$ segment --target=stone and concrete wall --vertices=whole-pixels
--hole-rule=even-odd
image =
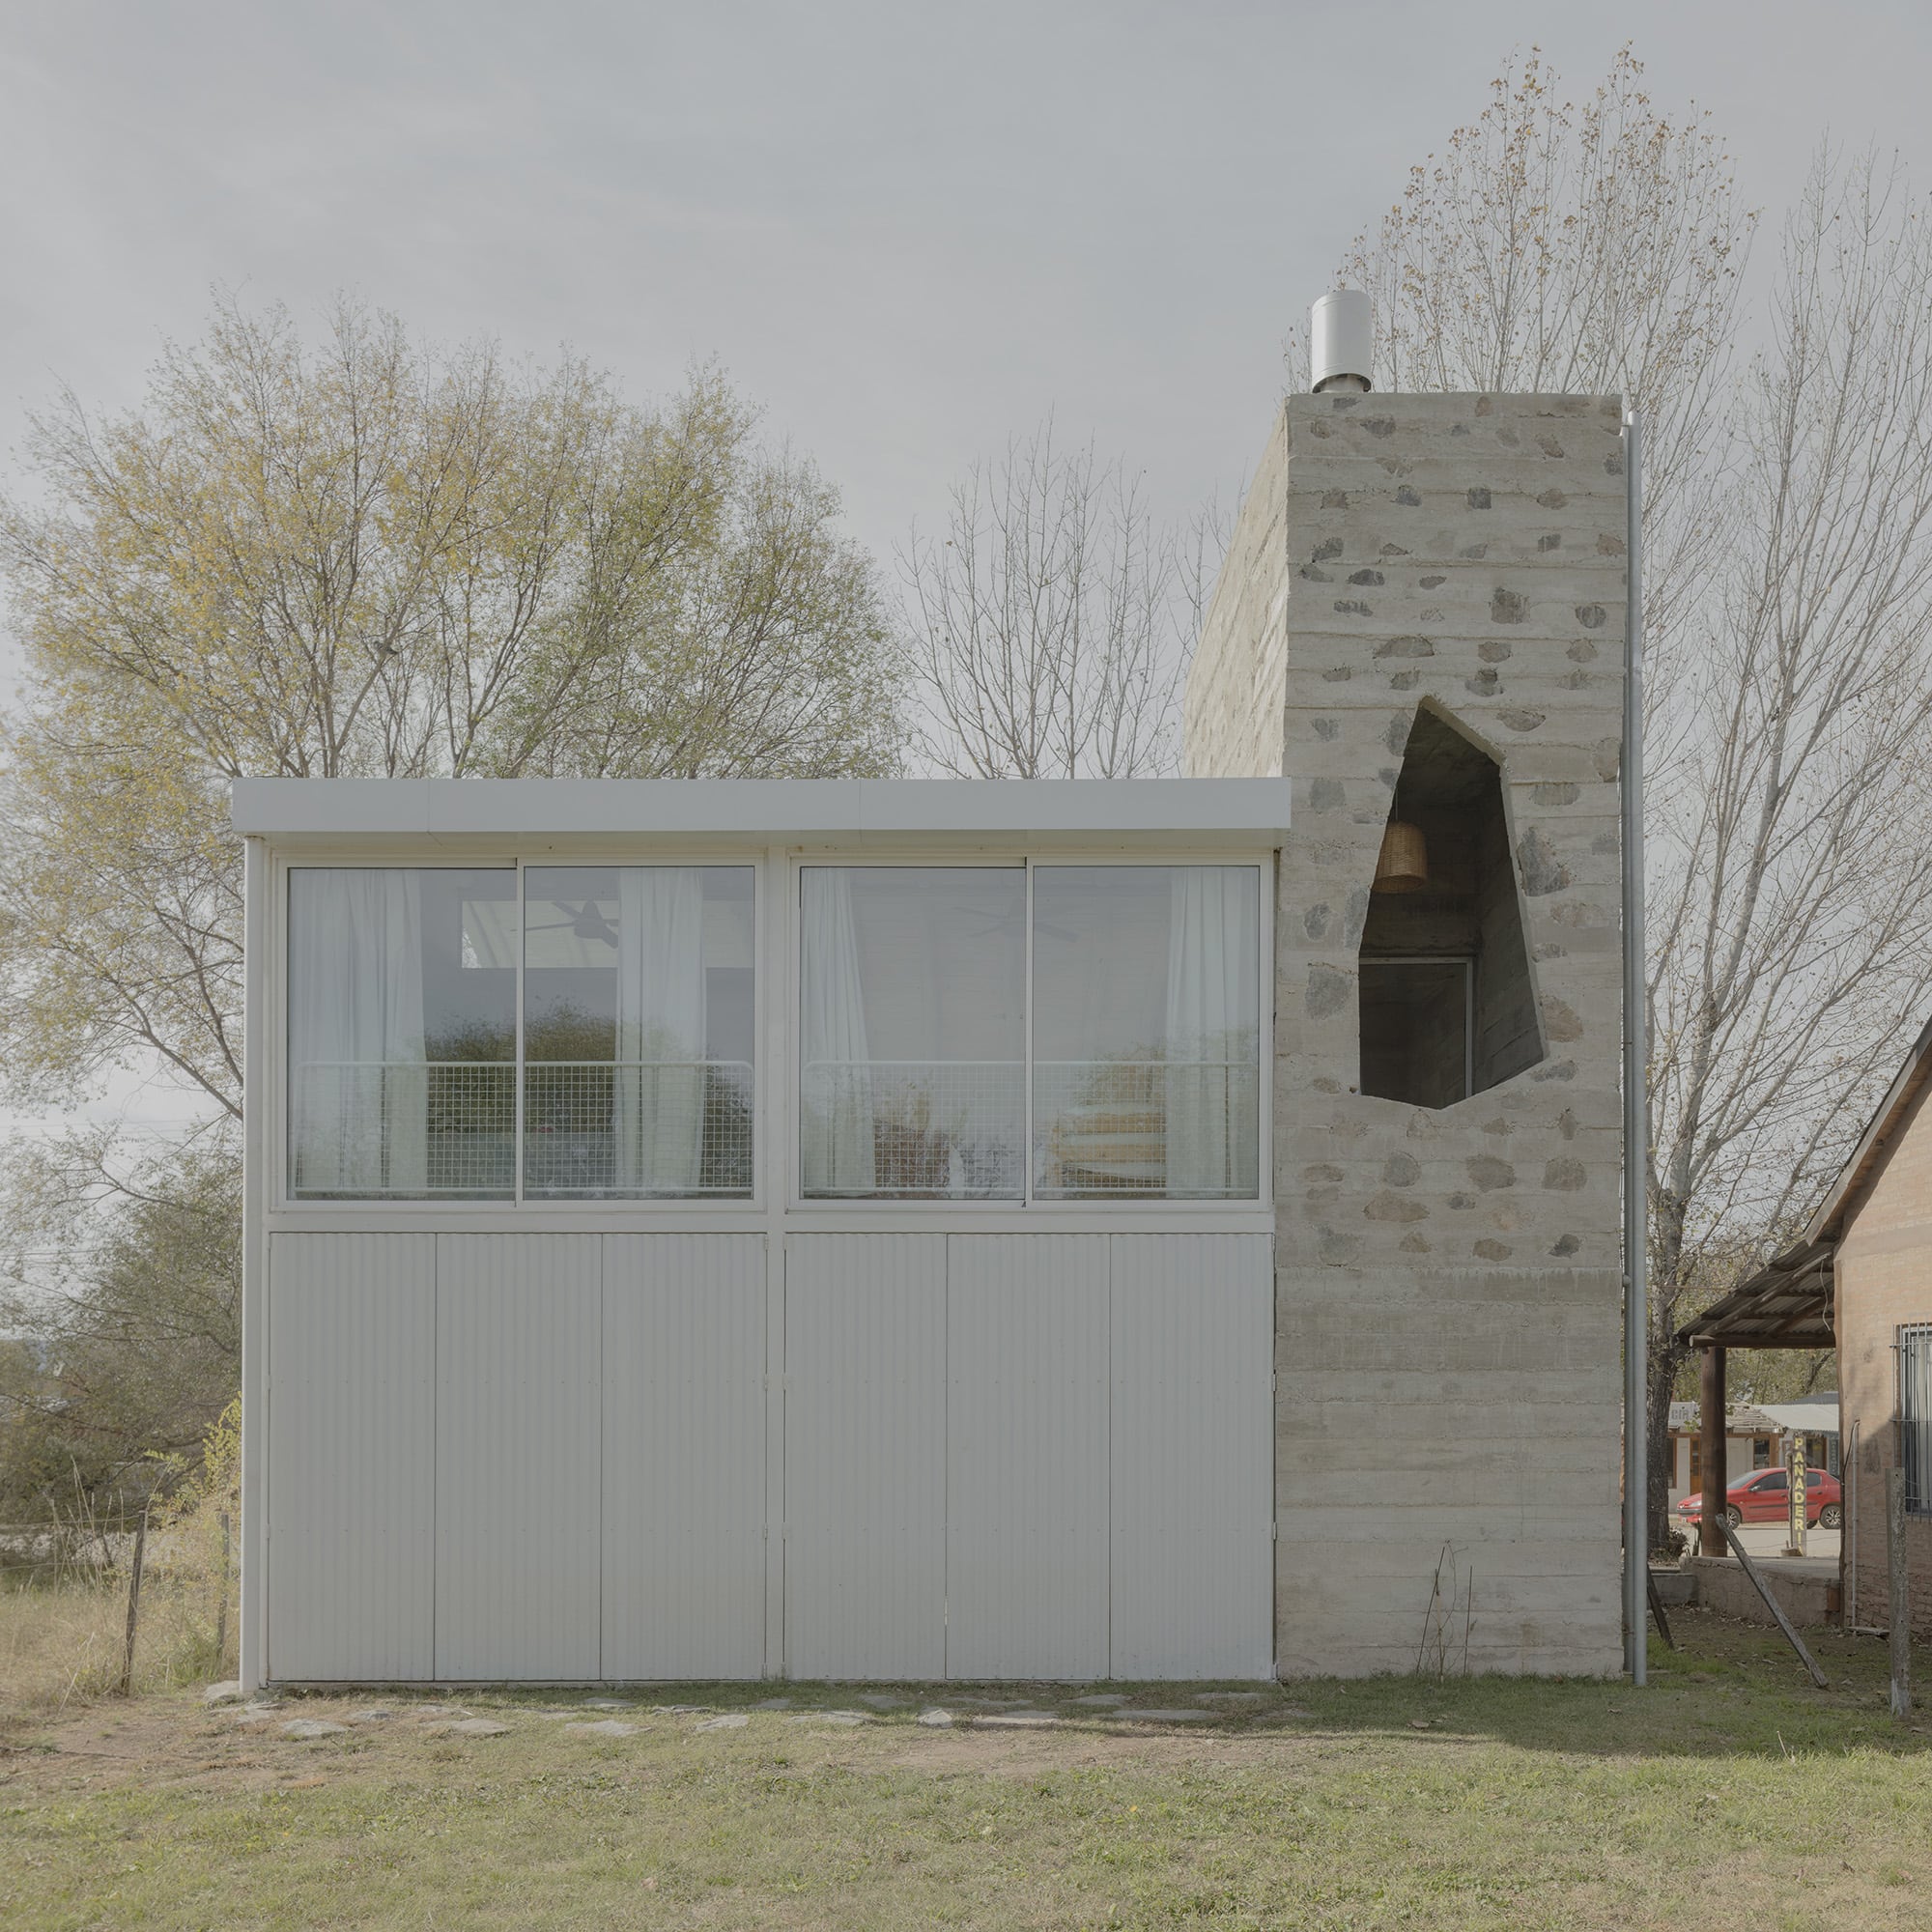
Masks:
[[[1854,1424],[1859,1434],[1856,1479],[1847,1470],[1847,1500],[1856,1515],[1856,1536],[1848,1520],[1843,1547],[1848,1570],[1856,1545],[1856,1577],[1847,1575],[1859,1624],[1883,1628],[1889,1618],[1885,1497],[1886,1472],[1899,1463],[1897,1333],[1900,1326],[1932,1323],[1932,1088],[1915,1103],[1889,1155],[1844,1231],[1836,1258],[1836,1316],[1841,1452],[1850,1459]],[[1932,1636],[1932,1516],[1907,1518],[1907,1555],[1915,1630]]]
[[[1610,1673],[1620,1668],[1620,750],[1626,503],[1620,406],[1614,398],[1371,394],[1289,398],[1258,469],[1190,677],[1185,746],[1191,774],[1286,773],[1293,780],[1293,830],[1280,865],[1274,1094],[1277,1206],[1277,1661],[1283,1674],[1413,1669],[1419,1652],[1453,1668]],[[1541,1036],[1533,1064],[1472,1097],[1435,1111],[1360,1094],[1355,965],[1375,861],[1410,725],[1425,703],[1496,759]]]

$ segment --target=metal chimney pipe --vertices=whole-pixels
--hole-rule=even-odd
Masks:
[[[1312,387],[1315,392],[1367,392],[1372,388],[1373,317],[1371,298],[1364,290],[1336,289],[1312,304],[1310,336]]]

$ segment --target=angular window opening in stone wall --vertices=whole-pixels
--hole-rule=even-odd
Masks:
[[[1410,726],[1389,819],[1417,829],[1423,838],[1426,877],[1406,890],[1373,892],[1358,952],[1361,1093],[1438,1109],[1496,1085],[1543,1059],[1544,1052],[1497,763],[1443,716],[1423,707]]]

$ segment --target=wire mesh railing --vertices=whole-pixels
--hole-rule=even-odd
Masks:
[[[515,1069],[513,1064],[470,1061],[374,1062],[305,1062],[295,1068],[291,1135],[291,1191],[297,1198],[506,1198],[515,1191]]]
[[[1035,1197],[1245,1200],[1259,1197],[1259,1065],[1252,1060],[1184,1061],[1146,1057],[1034,1062],[1030,1157],[1027,1065],[1021,1061],[813,1061],[801,1069],[800,1173],[806,1198],[1023,1199],[1029,1156]],[[743,1061],[529,1062],[524,1068],[523,1181],[526,1198],[747,1198],[753,1192],[754,1071]],[[292,1192],[297,1199],[502,1199],[516,1195],[516,1068],[510,1063],[307,1063],[297,1066],[291,1135]],[[1923,1481],[1932,1489],[1932,1453],[1926,1453]]]
[[[693,1198],[749,1196],[753,1190],[753,1076],[750,1063],[719,1060],[527,1063],[525,1069],[525,1196],[545,1198],[650,1197]]]
[[[1143,1196],[1172,1199],[1248,1199],[1257,1196],[1259,1179],[1259,1068],[1253,1060],[1189,1061],[1146,1057],[1131,1059],[1035,1061],[1033,1079],[1035,1193],[1043,1198]]]
[[[801,1069],[801,1170],[804,1195],[810,1198],[876,1197],[908,1198],[1019,1199],[1023,1190],[1025,1067],[1022,1061],[824,1061],[808,1062]]]
[[[1135,1195],[1154,1198],[1254,1199],[1259,1193],[1259,1068],[1254,1061],[1183,1062],[1151,1058],[1034,1062],[1032,1076],[1034,1193],[1043,1199]],[[1026,1160],[1027,1070],[1024,1062],[818,1061],[802,1068],[801,1173],[806,1197],[1022,1198]]]

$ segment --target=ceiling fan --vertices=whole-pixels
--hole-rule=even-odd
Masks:
[[[547,930],[570,930],[579,940],[599,941],[614,947],[620,942],[616,927],[598,910],[596,900],[585,900],[575,913],[567,902],[559,901],[554,902],[558,910],[571,916],[561,920],[526,924],[526,930],[532,933]]]

